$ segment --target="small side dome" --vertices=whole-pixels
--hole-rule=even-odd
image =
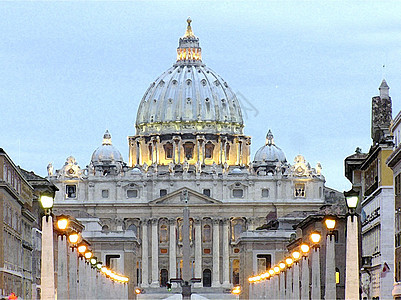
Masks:
[[[131,174],[136,175],[141,175],[142,173],[143,172],[139,169],[140,168],[134,167],[131,172]]]
[[[241,174],[242,172],[240,168],[235,168],[230,172],[233,174]]]
[[[257,151],[254,158],[254,162],[253,163],[257,165],[264,165],[277,162],[286,163],[286,158],[284,153],[280,148],[275,145],[273,135],[271,131],[272,130],[269,130],[266,137],[266,144]]]
[[[123,162],[123,158],[119,150],[112,145],[111,136],[107,129],[104,135],[102,145],[95,150],[92,155],[91,162],[94,167],[102,166],[106,166],[121,165]]]

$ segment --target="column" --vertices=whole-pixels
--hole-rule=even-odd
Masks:
[[[169,245],[169,277],[172,278],[177,278],[176,269],[177,266],[176,261],[176,219],[172,218],[169,219],[169,223],[170,229],[169,227],[170,232]],[[175,282],[174,285],[176,285]]]
[[[320,249],[317,245],[312,248],[312,277],[311,298],[314,299],[321,299],[321,295],[320,272]]]
[[[326,259],[325,282],[325,299],[336,299],[336,290],[335,267],[335,238],[333,234],[328,234],[326,240]]]
[[[149,265],[148,259],[149,253],[148,246],[148,219],[144,219],[142,222],[142,241],[141,245],[142,249],[142,278],[141,287],[148,287],[149,283],[149,273],[148,269]]]
[[[345,294],[345,299],[350,300],[355,299],[359,299],[359,259],[358,255],[359,251],[358,246],[358,217],[354,215],[349,215],[347,218],[347,227],[346,260],[346,271]]]
[[[67,236],[65,235],[59,235],[58,238],[58,255],[57,278],[57,299],[68,299],[68,274],[67,259],[68,253]]]
[[[296,300],[300,299],[300,287],[299,266],[299,262],[297,261],[296,263],[295,261],[292,267],[293,277],[292,283],[293,281],[293,290],[292,299],[296,299]]]
[[[151,287],[159,287],[159,277],[158,256],[158,218],[153,218],[152,221],[152,278]]]
[[[202,237],[201,222],[200,218],[196,218],[194,219],[195,231],[195,278],[202,278]],[[194,287],[202,287],[202,282],[198,283],[194,283]]]
[[[229,229],[230,221],[228,218],[224,218],[223,221],[223,239],[222,243],[223,249],[223,278],[223,287],[229,288],[231,286],[230,284],[229,273],[230,269],[229,252]]]
[[[78,262],[78,299],[86,299],[87,283],[87,278],[85,270],[85,260],[83,257],[79,257]]]
[[[70,248],[69,252],[68,250],[69,256],[69,266],[68,270],[69,274],[69,281],[68,279],[69,287],[69,299],[76,299],[78,298],[77,289],[78,289],[77,282],[77,271],[78,257],[77,253],[76,248]]]
[[[286,273],[286,286],[285,293],[286,299],[293,299],[292,281],[292,276],[293,268],[291,267],[292,268],[287,268]]]
[[[214,220],[213,218],[213,261],[212,282],[212,287],[220,287],[220,275],[219,271],[220,263],[220,253],[219,249],[220,245],[219,236],[219,229],[220,219],[215,218]]]
[[[280,285],[279,288],[280,293],[279,294],[279,298],[281,299],[285,299],[285,272],[281,271],[279,275],[279,279],[280,283],[278,284]]]
[[[48,300],[52,300],[55,298],[54,269],[54,256],[53,233],[53,221],[51,216],[44,216],[42,219],[42,242],[41,265],[41,299]]]
[[[309,300],[309,261],[308,257],[304,257],[306,256],[302,257],[302,262],[301,269],[302,267],[301,281],[302,285],[301,286],[301,299],[304,300]]]

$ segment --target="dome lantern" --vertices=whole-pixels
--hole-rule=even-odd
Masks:
[[[194,35],[192,29],[191,24],[192,20],[189,16],[187,20],[188,25],[184,36],[179,39],[179,46],[177,49],[177,63],[178,65],[182,64],[186,64],[191,63],[189,64],[199,65],[202,63],[201,50],[199,43],[199,38]]]

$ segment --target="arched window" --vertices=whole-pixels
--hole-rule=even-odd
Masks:
[[[211,229],[210,225],[207,224],[203,226],[203,242],[210,242],[211,240]]]
[[[205,145],[205,158],[208,159],[213,159],[213,157],[214,145],[210,142]]]
[[[164,269],[161,269],[160,274],[160,286],[162,287],[166,287],[168,280],[168,270]]]
[[[185,157],[187,160],[191,160],[193,158],[194,144],[190,142],[188,142],[183,145],[184,149],[184,153]]]
[[[128,231],[132,231],[136,234],[134,235],[137,235],[137,226],[135,224],[131,224],[127,229]]]
[[[160,243],[163,243],[168,242],[168,230],[167,225],[164,224],[160,226],[160,230],[159,237]]]
[[[162,147],[164,147],[165,157],[165,159],[172,159],[173,157],[173,145],[171,143],[167,143]]]
[[[148,159],[151,160],[152,160],[152,146],[149,142],[148,149]]]
[[[239,259],[234,259],[232,265],[232,275],[233,277],[232,282],[234,286],[237,285],[239,285],[239,277],[240,263]]]
[[[211,287],[211,270],[209,269],[205,269],[203,272],[203,287]]]

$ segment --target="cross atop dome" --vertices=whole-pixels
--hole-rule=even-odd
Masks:
[[[195,36],[192,30],[191,23],[192,21],[190,17],[188,17],[187,22],[187,27],[184,36],[179,39],[179,46],[177,49],[177,64],[192,65],[196,65],[201,64],[202,60],[201,53],[201,49],[199,45],[199,38]]]
[[[186,31],[184,37],[188,37],[187,38],[191,37],[195,38],[195,34],[194,36],[191,26],[191,23],[192,21],[190,17],[188,17],[187,22],[188,23]]]
[[[266,137],[266,145],[274,145],[274,138],[272,133],[270,129],[269,130]]]
[[[105,133],[104,133],[102,145],[112,145],[111,138],[111,136],[108,130],[107,129]]]

